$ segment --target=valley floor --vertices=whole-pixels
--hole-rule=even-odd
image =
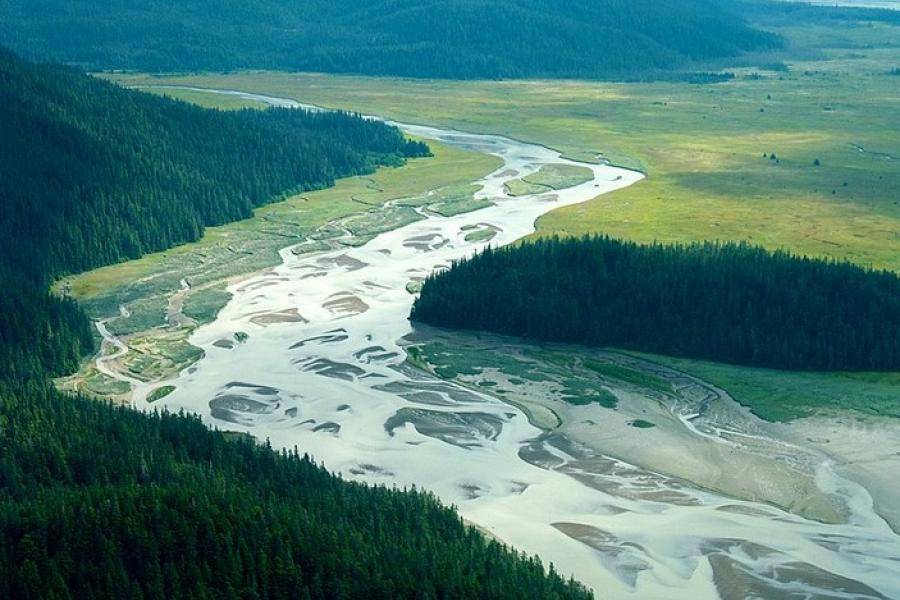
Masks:
[[[847,260],[874,267],[900,270],[900,206],[895,192],[900,186],[900,141],[896,134],[900,100],[895,92],[900,55],[895,44],[899,28],[880,23],[849,23],[822,27],[786,27],[778,31],[799,48],[797,58],[789,64],[734,68],[735,79],[717,84],[538,81],[462,82],[263,72],[166,76],[116,73],[113,78],[129,85],[182,85],[249,91],[296,99],[322,106],[360,111],[400,121],[502,135],[552,147],[572,159],[611,162],[649,175],[639,185],[550,213],[539,220],[536,235],[601,233],[642,242],[686,242],[709,239],[748,241],[771,249],[786,248],[798,253]]]
[[[250,432],[256,424],[285,446],[302,435],[334,467],[364,481],[425,483],[460,506],[463,516],[524,550],[536,551],[535,539],[547,540],[542,553],[594,578],[589,583],[625,592],[670,590],[671,597],[726,596],[725,589],[787,598],[792,584],[849,590],[855,597],[884,598],[897,590],[879,573],[867,586],[855,580],[854,553],[869,554],[877,574],[900,561],[900,545],[881,519],[900,532],[900,419],[899,374],[789,374],[601,350],[538,346],[520,341],[418,328],[400,342],[409,359],[400,372],[418,387],[367,392],[364,377],[396,376],[380,366],[386,358],[360,338],[355,353],[336,359],[343,324],[337,320],[323,336],[289,339],[276,330],[298,331],[307,319],[277,289],[307,294],[286,276],[308,266],[312,277],[346,277],[372,256],[364,245],[377,238],[392,252],[439,253],[445,245],[503,240],[498,224],[473,212],[450,238],[443,230],[394,241],[391,235],[418,222],[423,210],[447,218],[483,208],[468,186],[501,165],[484,147],[461,149],[434,143],[437,156],[260,209],[255,219],[210,230],[202,242],[62,281],[58,291],[71,293],[129,349],[124,355],[89,366],[61,385],[127,401],[135,390],[154,405],[196,409],[233,430]],[[712,86],[567,82],[438,82],[266,73],[164,77],[117,74],[116,79],[210,105],[223,101],[213,94],[164,87],[170,85],[242,90],[469,131],[494,132],[545,144],[577,159],[610,161],[641,169],[650,176],[639,183],[553,212],[539,219],[537,235],[598,232],[639,240],[737,239],[900,270],[900,213],[895,192],[900,183],[893,86],[896,51],[875,45],[867,50],[829,50],[829,60],[791,64],[789,72],[746,69],[733,82]],[[274,349],[256,335],[314,358],[277,369],[287,357],[266,354],[271,378],[247,381],[261,365],[200,360],[211,353]],[[319,303],[333,318],[356,318],[382,293],[368,281]],[[340,381],[343,398],[303,398],[319,388],[297,389],[300,371]],[[413,461],[411,455],[439,458],[449,465],[441,477]],[[449,458],[476,452],[486,463],[468,473]],[[888,34],[877,28],[839,33],[860,43]],[[525,193],[554,193],[532,177],[512,185]],[[790,548],[801,548],[811,562],[784,571]],[[136,380],[133,385],[104,373],[103,365]],[[385,392],[418,406],[397,408]],[[516,465],[501,479],[489,470]],[[405,293],[415,292],[414,274],[408,274]],[[692,556],[714,556],[704,568]],[[548,536],[546,518],[560,537]],[[244,105],[230,96],[228,109]],[[526,425],[510,407],[528,416]]]

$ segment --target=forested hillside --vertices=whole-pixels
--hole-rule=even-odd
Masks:
[[[299,452],[279,454],[247,437],[227,438],[191,417],[142,413],[56,392],[48,378],[72,369],[93,346],[90,324],[72,300],[50,297],[45,286],[53,277],[197,238],[204,225],[244,217],[252,207],[291,190],[329,185],[335,177],[363,172],[428,151],[424,145],[405,141],[396,129],[347,115],[315,115],[297,111],[217,113],[121,89],[64,68],[32,66],[4,52],[0,56],[0,342],[0,598],[145,600],[210,599],[529,598],[590,599],[589,591],[465,526],[458,515],[427,494],[361,486],[331,475]]]
[[[0,4],[0,42],[42,56],[95,69],[121,68],[154,71],[259,68],[444,78],[551,77],[628,77],[688,66],[694,61],[736,55],[749,50],[769,49],[781,45],[776,37],[749,27],[720,0],[570,0],[563,5],[549,0],[423,0],[358,2],[351,0],[258,0],[251,3],[232,0],[6,0]]]
[[[398,129],[343,113],[315,113],[290,109],[214,111],[122,88],[63,67],[31,65],[0,49],[0,195],[5,199],[0,221],[0,255],[17,270],[38,273],[45,278],[132,258],[200,238],[204,227],[249,217],[253,208],[289,193],[333,185],[335,178],[371,172],[379,164],[399,164],[404,157],[428,153],[424,144],[406,141]]]
[[[38,384],[12,390],[0,382],[0,598],[18,599],[201,600],[207,599],[286,600],[323,599],[529,599],[588,600],[592,594],[552,573],[548,577],[539,561],[523,558],[463,524],[460,517],[428,494],[367,487],[343,481],[296,453],[280,455],[248,438],[228,440],[193,418],[144,414],[84,399],[64,397]]]
[[[0,226],[0,374],[25,365],[8,357],[23,354],[38,371],[51,366],[54,373],[70,370],[91,343],[87,324],[73,306],[48,297],[45,290],[54,277],[141,256],[201,237],[204,227],[249,217],[253,208],[293,192],[330,186],[335,178],[370,172],[379,164],[400,164],[405,157],[428,154],[425,144],[407,141],[397,129],[348,114],[281,109],[229,112],[213,111],[122,88],[64,67],[31,64],[0,48],[0,196],[3,200]]]
[[[440,326],[492,331],[550,341],[582,343],[757,366],[796,370],[900,370],[900,278],[895,273],[869,271],[853,265],[798,257],[741,244],[704,243],[685,246],[643,246],[602,237],[578,239],[547,239],[515,247],[487,250],[427,279],[412,312],[413,320]]]

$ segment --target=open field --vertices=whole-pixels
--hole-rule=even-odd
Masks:
[[[520,179],[511,181],[506,184],[506,189],[509,194],[514,196],[545,192],[572,187],[591,180],[592,174],[589,168],[561,164],[544,166],[537,172]]]
[[[857,418],[874,417],[887,417],[900,418],[900,373],[830,373],[781,371],[738,366],[695,360],[644,354],[634,354],[692,375],[726,390],[737,402],[748,407],[758,416],[769,421],[790,421],[814,415],[828,415],[840,411],[852,411]]]
[[[900,270],[900,154],[898,77],[889,73],[900,64],[896,28],[884,25],[786,28],[780,32],[815,58],[793,61],[786,72],[739,68],[733,81],[712,85],[554,81],[456,82],[257,72],[166,77],[116,76],[130,84],[166,83],[242,90],[293,98],[330,107],[352,109],[409,122],[418,122],[470,131],[499,133],[551,146],[574,158],[593,159],[600,155],[617,164],[646,171],[648,178],[639,184],[588,203],[555,211],[540,220],[538,235],[600,233],[641,241],[683,242],[704,239],[745,240],[771,248],[784,247],[800,253],[850,260],[863,265]]]

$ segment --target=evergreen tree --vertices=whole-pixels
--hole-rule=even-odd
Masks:
[[[359,2],[355,0],[256,0],[252,3],[229,0],[47,0],[7,0],[0,4],[0,41],[41,56],[98,69],[134,69],[148,71],[228,70],[245,68],[450,78],[571,77],[643,77],[749,51],[774,49],[782,46],[779,37],[750,27],[735,11],[736,3],[717,0],[568,0],[564,5],[550,0],[420,0]]]
[[[746,244],[712,243],[669,246],[657,244],[646,246],[599,237],[548,239],[518,246],[485,251],[427,279],[413,309],[412,319],[433,325],[490,331],[550,341],[582,343],[781,369],[830,370],[900,370],[900,278],[895,273],[869,270],[846,263],[798,257],[782,251],[772,253]]]

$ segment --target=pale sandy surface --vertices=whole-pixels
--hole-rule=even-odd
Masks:
[[[794,421],[782,427],[788,436],[793,436],[799,444],[804,444],[818,449],[832,458],[834,471],[863,485],[871,495],[875,511],[886,519],[895,531],[900,533],[900,422],[890,419],[860,418],[849,414],[842,417],[830,417],[810,418]]]

